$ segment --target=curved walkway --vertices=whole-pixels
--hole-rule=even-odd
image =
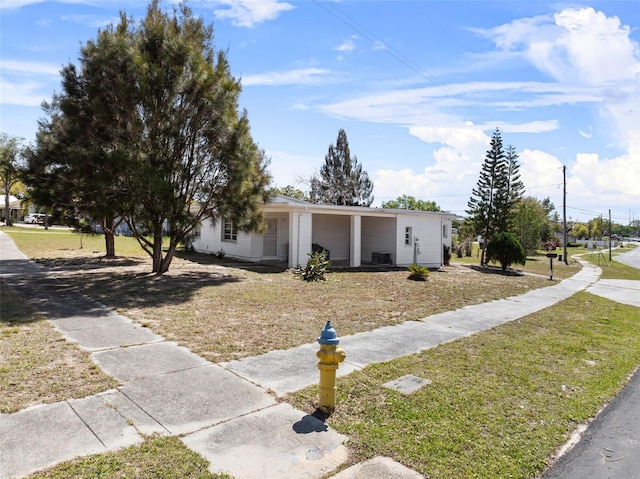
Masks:
[[[330,429],[319,420],[276,400],[274,396],[297,390],[317,382],[316,344],[312,343],[285,351],[274,351],[261,356],[226,363],[214,364],[134,323],[97,302],[66,287],[21,253],[7,235],[0,231],[0,278],[30,300],[31,305],[46,316],[67,338],[90,352],[95,363],[123,384],[120,388],[85,398],[31,407],[13,414],[0,415],[0,478],[18,477],[72,458],[128,446],[141,442],[145,434],[156,433],[178,435],[185,444],[208,459],[214,472],[226,471],[238,479],[256,477],[301,478],[321,478],[347,460],[346,437]],[[598,290],[599,269],[587,263],[575,276],[558,283],[518,296],[435,315],[416,321],[341,338],[341,346],[348,352],[347,361],[340,366],[339,374],[344,375],[370,364],[417,352],[521,317],[550,306],[584,289]],[[422,476],[387,458],[376,458],[343,471],[334,477],[342,479],[361,477],[413,478]],[[638,298],[639,287],[630,294]]]

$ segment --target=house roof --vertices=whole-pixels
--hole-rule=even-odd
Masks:
[[[344,206],[325,204],[318,204],[281,195],[276,195],[270,202],[265,205],[265,212],[288,211],[307,211],[313,213],[331,214],[371,216],[392,217],[400,215],[425,216],[435,216],[448,219],[454,219],[458,217],[457,215],[449,212],[437,212],[401,209],[397,209],[375,208],[359,206]]]
[[[10,194],[9,199],[9,208],[15,209],[19,209],[20,208],[21,200],[16,197]],[[4,204],[5,198],[3,193],[2,196],[0,200],[0,208],[4,208],[5,206],[5,202]]]

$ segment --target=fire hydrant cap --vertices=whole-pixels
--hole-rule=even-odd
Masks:
[[[318,343],[325,345],[335,345],[339,344],[339,340],[337,334],[335,330],[332,326],[330,321],[327,321],[325,326],[321,333],[320,337],[317,338]]]

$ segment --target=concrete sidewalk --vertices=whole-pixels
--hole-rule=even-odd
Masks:
[[[287,478],[319,478],[334,470],[347,459],[345,437],[330,429],[321,421],[276,400],[271,391],[279,396],[317,382],[316,343],[223,364],[213,364],[119,315],[99,303],[68,288],[21,254],[7,235],[0,232],[0,278],[29,299],[33,307],[41,312],[71,341],[90,352],[95,363],[121,383],[120,388],[86,398],[32,407],[13,414],[0,415],[0,478],[18,477],[77,456],[98,453],[139,443],[143,434],[157,433],[178,435],[186,445],[209,459],[212,472],[228,472],[237,479],[260,477]],[[339,374],[344,375],[373,363],[413,353],[508,322],[552,305],[580,291],[598,284],[599,269],[585,263],[584,268],[572,278],[520,296],[464,308],[391,327],[341,338],[341,345],[347,352],[347,361],[340,366]],[[421,476],[388,458],[377,458],[343,471],[335,477],[342,479],[371,477],[399,479]]]

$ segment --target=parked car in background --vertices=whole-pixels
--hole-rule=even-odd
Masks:
[[[37,213],[33,213],[25,216],[23,220],[25,223],[34,224],[44,224],[45,219],[46,215],[44,214]]]

